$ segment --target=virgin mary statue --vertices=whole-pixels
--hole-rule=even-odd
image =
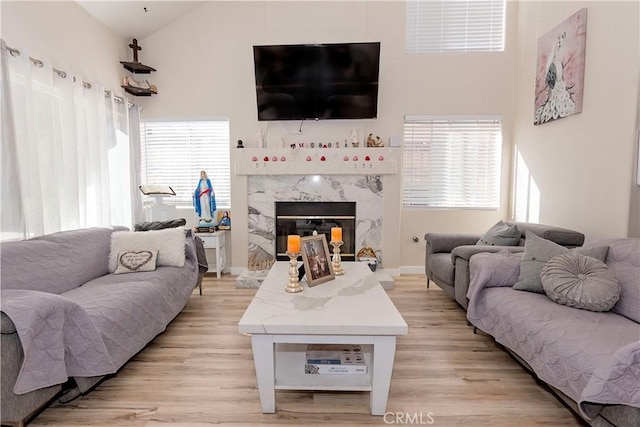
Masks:
[[[203,224],[213,226],[214,224],[213,217],[216,207],[215,194],[211,183],[205,171],[201,171],[200,175],[200,179],[194,193],[194,205],[196,214],[199,216],[199,225]]]

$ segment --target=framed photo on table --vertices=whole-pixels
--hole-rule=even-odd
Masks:
[[[231,211],[229,210],[218,210],[217,213],[216,226],[217,224],[218,229],[223,230],[230,230],[231,228]]]
[[[314,286],[318,284],[333,280],[335,276],[325,235],[321,234],[322,235],[301,237],[301,250],[307,281],[310,287]]]

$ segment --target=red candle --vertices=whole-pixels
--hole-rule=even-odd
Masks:
[[[331,228],[331,241],[338,242],[338,241],[342,241],[342,228],[338,227],[335,227]]]
[[[301,240],[300,235],[288,235],[287,248],[287,252],[290,253],[299,253],[300,251]]]

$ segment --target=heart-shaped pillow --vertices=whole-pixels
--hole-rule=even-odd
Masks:
[[[117,258],[118,262],[117,267],[113,274],[118,274],[138,272],[149,271],[154,271],[156,268],[158,254],[157,250],[143,250],[139,251],[127,251],[119,253]]]

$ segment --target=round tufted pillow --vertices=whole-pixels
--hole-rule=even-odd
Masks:
[[[569,253],[554,257],[546,263],[540,276],[543,288],[548,297],[557,303],[571,307],[593,311],[608,311],[614,306],[620,296],[620,288],[614,273],[608,269],[606,264],[594,258],[574,253]]]

